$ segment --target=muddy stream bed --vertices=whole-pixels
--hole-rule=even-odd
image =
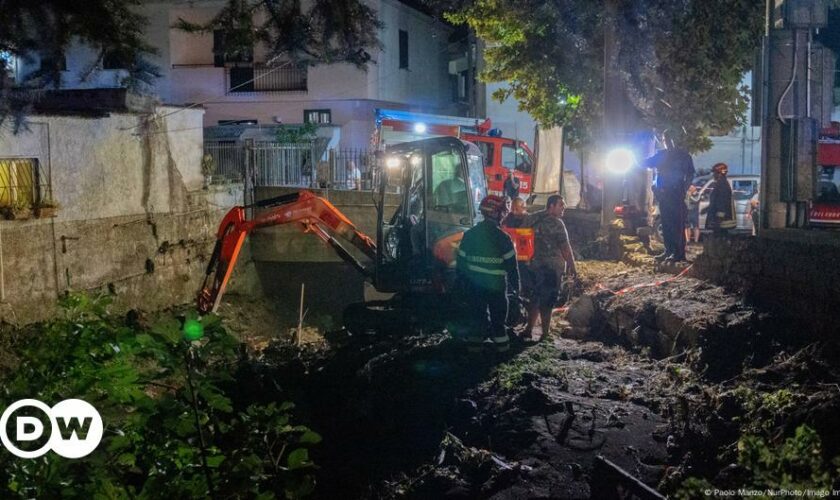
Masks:
[[[833,344],[803,342],[793,325],[753,307],[734,294],[690,277],[690,272],[668,282],[680,269],[653,271],[653,263],[642,256],[628,263],[580,261],[582,284],[567,313],[556,314],[550,336],[533,345],[518,345],[506,354],[469,355],[448,335],[349,338],[345,333],[306,328],[300,348],[272,320],[276,311],[269,303],[228,296],[220,312],[228,328],[242,337],[253,355],[238,375],[243,400],[293,399],[303,420],[325,438],[313,458],[319,468],[317,498],[591,498],[604,482],[594,469],[599,454],[662,494],[699,499],[704,488],[781,487],[829,485],[838,474],[829,461],[840,454],[840,350]],[[619,294],[613,293],[631,286],[658,283]],[[779,464],[761,454],[787,457]]]

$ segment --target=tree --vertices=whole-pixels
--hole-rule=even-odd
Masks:
[[[50,87],[59,88],[64,55],[72,43],[81,42],[97,50],[98,57],[85,76],[93,72],[107,53],[115,54],[126,63],[129,75],[124,84],[136,88],[150,85],[158,74],[156,68],[145,58],[155,52],[144,40],[142,35],[147,20],[131,8],[140,4],[140,0],[88,0],[71,2],[62,0],[0,0],[0,55],[0,125],[12,117],[16,131],[23,123],[23,117],[31,106],[37,90]],[[8,76],[13,57],[32,62],[34,54],[41,54],[41,67],[25,77],[19,86]]]
[[[764,3],[753,0],[612,0],[462,0],[454,2],[436,2],[449,8],[448,18],[457,23],[467,23],[487,44],[484,80],[507,81],[510,85],[493,96],[500,99],[512,96],[543,126],[563,125],[570,129],[569,142],[580,148],[588,148],[599,134],[603,120],[604,30],[612,30],[617,41],[618,70],[626,91],[626,96],[638,112],[644,125],[661,131],[670,130],[676,142],[694,152],[710,148],[709,133],[727,132],[741,123],[748,104],[746,89],[739,85],[743,75],[750,67],[759,42],[764,19]],[[614,2],[616,18],[606,15],[606,1]]]
[[[249,51],[257,44],[261,44],[269,50],[269,62],[273,63],[279,60],[309,65],[344,62],[364,69],[372,59],[367,50],[379,46],[377,33],[381,25],[375,10],[359,0],[314,0],[308,10],[302,9],[300,0],[228,0],[228,4],[207,24],[198,24],[179,19],[175,26],[185,31],[203,33],[220,30],[224,32],[224,54],[218,55],[230,56]]]

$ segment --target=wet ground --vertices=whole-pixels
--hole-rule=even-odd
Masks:
[[[815,430],[822,446],[813,451],[817,458],[785,476],[801,486],[825,484],[838,475],[820,476],[832,457],[840,455],[840,366],[840,350],[831,344],[794,341],[789,325],[776,320],[771,312],[757,310],[733,293],[680,273],[686,266],[654,267],[651,256],[632,250],[622,262],[580,261],[578,268],[582,278],[568,314],[556,314],[549,337],[534,345],[518,345],[508,353],[467,354],[459,342],[447,335],[351,338],[339,330],[322,336],[316,328],[306,328],[299,347],[292,340],[289,328],[278,329],[268,303],[229,297],[221,313],[230,329],[240,333],[252,349],[253,361],[242,374],[243,398],[296,400],[304,419],[325,437],[315,461],[319,466],[319,498],[590,498],[602,479],[594,470],[596,456],[603,456],[636,478],[668,495],[680,492],[685,498],[699,497],[685,488],[689,477],[722,487],[754,486],[784,472],[768,472],[741,456],[744,435],[760,437],[772,455],[804,424]]]

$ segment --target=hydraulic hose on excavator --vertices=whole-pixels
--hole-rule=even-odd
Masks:
[[[251,220],[246,220],[246,207],[242,206],[233,207],[221,221],[217,234],[217,241],[206,270],[205,278],[197,298],[197,309],[202,314],[213,312],[217,309],[236,263],[246,236],[255,229],[290,223],[298,223],[304,232],[311,232],[333,248],[340,257],[366,276],[370,275],[368,268],[351,254],[337,238],[341,238],[358,249],[369,259],[374,260],[376,256],[376,244],[371,238],[357,230],[350,220],[328,201],[307,190],[298,192],[258,202],[252,207],[265,210],[260,212]]]

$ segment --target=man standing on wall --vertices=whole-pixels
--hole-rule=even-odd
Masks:
[[[530,216],[525,225],[534,229],[534,255],[530,266],[533,282],[533,288],[528,306],[528,324],[524,339],[529,340],[538,317],[541,321],[541,329],[543,338],[549,331],[552,310],[556,305],[564,275],[577,278],[576,264],[565,225],[561,218],[565,211],[565,201],[559,194],[548,196],[545,209]]]
[[[665,251],[655,258],[659,261],[668,261],[681,262],[686,261],[686,253],[685,226],[687,215],[687,208],[685,204],[685,196],[695,174],[695,170],[692,158],[686,151],[674,147],[672,142],[669,148],[659,151],[645,162],[646,167],[656,169],[656,179],[654,187],[654,195],[659,205]]]

